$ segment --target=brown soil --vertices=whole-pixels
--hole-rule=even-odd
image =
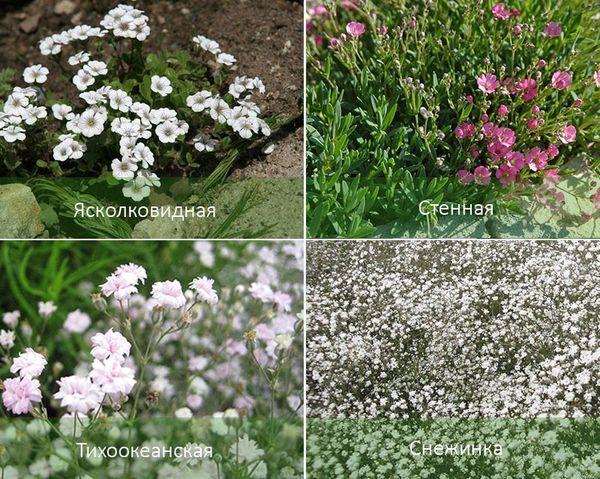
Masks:
[[[193,36],[201,34],[218,41],[224,50],[236,56],[239,74],[261,77],[267,88],[267,94],[259,100],[266,114],[275,114],[293,122],[273,136],[276,147],[272,154],[255,157],[238,166],[232,175],[239,177],[303,176],[302,94],[303,90],[303,11],[301,2],[288,0],[143,0],[139,1],[91,0],[72,0],[76,5],[74,12],[67,15],[58,15],[53,12],[58,0],[3,0],[0,12],[0,68],[11,67],[19,71],[33,63],[49,64],[36,47],[41,38],[82,23],[96,26],[108,10],[120,3],[127,3],[148,12],[152,33],[144,45],[145,50],[191,48]],[[30,25],[38,23],[32,32]]]

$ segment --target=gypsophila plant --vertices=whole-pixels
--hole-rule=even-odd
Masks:
[[[207,158],[236,155],[258,137],[270,135],[271,129],[254,100],[254,95],[265,93],[265,87],[261,79],[230,74],[237,59],[222,50],[217,42],[200,35],[193,37],[194,51],[158,52],[146,53],[142,44],[150,35],[149,18],[143,11],[127,5],[120,5],[108,12],[98,27],[80,25],[40,40],[39,49],[48,59],[48,65],[31,65],[23,71],[23,81],[28,85],[14,87],[4,104],[0,119],[0,155],[10,173],[31,176],[50,173],[57,176],[69,173],[81,176],[105,175],[111,183],[123,183],[123,196],[139,201],[148,196],[153,188],[160,186],[159,174],[192,176]],[[71,90],[64,93],[47,91],[44,87],[49,77],[61,74]]]
[[[92,270],[93,262],[73,274],[81,281],[76,309],[66,290],[57,298],[4,313],[0,341],[4,364],[2,400],[4,416],[30,416],[36,420],[10,426],[24,431],[29,441],[39,441],[38,447],[10,455],[0,466],[25,471],[38,478],[37,467],[48,468],[50,477],[81,477],[101,471],[122,477],[132,477],[132,470],[141,470],[145,477],[232,477],[240,479],[287,476],[296,477],[301,468],[301,417],[303,413],[301,334],[303,248],[301,244],[218,244],[196,241],[183,258],[179,270],[190,279],[183,284],[177,279],[157,278],[149,285],[151,274],[144,266],[129,262],[118,267],[95,287],[80,273]],[[211,458],[165,458],[118,461],[106,466],[80,456],[77,442],[104,446],[108,445],[171,444],[213,447]],[[33,431],[40,428],[45,432],[38,439]],[[53,457],[58,449],[60,461]]]
[[[600,246],[593,242],[484,242],[372,241],[311,243],[309,249],[307,324],[307,401],[309,415],[324,418],[434,418],[447,417],[478,418],[599,417],[598,383],[600,371],[600,354],[598,309],[600,302],[599,274]]]
[[[597,12],[590,1],[525,0],[499,3],[488,0],[398,1],[342,0],[309,4],[307,28],[308,70],[307,106],[308,160],[308,220],[311,237],[385,235],[386,225],[395,225],[400,235],[411,221],[425,222],[417,208],[421,202],[465,204],[492,203],[522,213],[521,198],[529,198],[555,212],[561,209],[566,198],[562,178],[590,169],[598,174],[600,167],[597,150],[600,76],[598,52]],[[580,164],[571,161],[578,156]]]

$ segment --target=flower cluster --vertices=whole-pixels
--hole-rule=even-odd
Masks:
[[[309,414],[324,417],[509,417],[532,418],[544,416],[571,417],[598,416],[597,382],[600,371],[600,349],[597,312],[600,290],[596,286],[600,246],[585,242],[419,242],[315,243],[310,250],[307,364]]]
[[[181,151],[177,158],[185,159],[188,145],[193,145],[198,152],[216,152],[224,139],[225,151],[232,142],[227,128],[244,141],[272,134],[269,125],[261,116],[261,108],[251,99],[254,92],[264,94],[266,88],[260,79],[238,76],[226,89],[217,84],[210,86],[195,70],[202,67],[189,63],[176,70],[159,61],[144,60],[140,44],[149,37],[148,17],[142,11],[127,5],[119,5],[108,13],[100,23],[101,27],[82,25],[44,39],[40,43],[40,52],[59,64],[77,90],[77,99],[72,105],[62,100],[51,105],[52,118],[61,124],[58,136],[50,132],[53,160],[59,164],[84,158],[90,147],[99,148],[98,141],[105,144],[106,136],[111,140],[106,155],[119,154],[110,164],[113,178],[124,182],[123,194],[137,202],[150,194],[151,188],[160,187],[161,183],[156,171],[165,166],[164,155],[173,155],[168,146],[177,144]],[[33,65],[25,69],[23,77],[29,88],[15,87],[7,99],[0,115],[0,137],[10,144],[26,142],[29,127],[49,116],[42,87],[51,72],[43,65]],[[236,62],[235,58],[221,50],[217,42],[198,35],[193,40],[203,53],[213,56],[219,78]],[[101,49],[87,43],[91,39],[101,40],[106,37],[115,44],[112,53],[107,46],[104,59],[96,57]],[[70,43],[77,47],[68,58],[66,68],[61,62],[61,55]],[[131,41],[131,54],[124,54],[119,46],[118,42]],[[207,85],[202,91],[185,96],[194,83]],[[75,73],[67,73],[72,67],[77,69]],[[141,81],[135,76],[142,73]],[[191,75],[196,81],[188,81]]]

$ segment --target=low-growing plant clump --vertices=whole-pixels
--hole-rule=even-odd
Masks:
[[[369,235],[404,234],[410,225],[436,220],[435,213],[425,218],[419,212],[420,203],[495,204],[498,211],[526,212],[522,198],[559,212],[566,199],[562,179],[585,171],[599,172],[597,149],[600,76],[596,9],[586,0],[497,2],[469,0],[400,2],[394,1],[344,0],[309,4],[307,117],[308,153],[308,226],[311,237],[363,237]],[[597,187],[590,192],[575,192],[599,207]],[[598,215],[588,213],[575,220],[585,222]]]
[[[102,248],[102,259],[85,260],[87,254],[95,256],[95,250],[75,245],[74,257],[67,254],[69,246],[57,242],[39,246],[8,244],[2,246],[7,286],[14,296],[4,300],[3,327],[0,331],[2,406],[0,441],[0,467],[5,477],[143,477],[233,477],[237,478],[298,477],[302,469],[302,290],[303,248],[297,244],[219,243],[199,242],[159,247],[149,254],[137,254],[150,268],[128,261],[95,285],[89,282],[114,261],[107,246]],[[212,457],[177,458],[153,456],[112,460],[88,458],[80,452],[78,442],[94,446],[187,446],[202,449],[212,447]],[[180,261],[173,267],[158,264],[172,256]],[[116,255],[135,257],[132,247]],[[18,275],[14,276],[12,260],[20,262]],[[183,286],[173,273],[186,279]],[[38,270],[41,279],[29,275]],[[69,271],[68,263],[78,266]],[[14,255],[24,253],[19,261]]]
[[[41,40],[39,49],[48,59],[47,65],[37,64],[26,67],[22,76],[25,86],[15,86],[3,103],[0,115],[0,155],[5,171],[11,176],[35,177],[40,175],[93,177],[100,176],[110,184],[124,183],[121,193],[134,201],[141,201],[162,183],[159,175],[176,176],[196,176],[207,160],[217,159],[226,172],[237,156],[259,138],[270,135],[275,119],[263,119],[254,95],[265,94],[265,86],[260,78],[231,74],[236,61],[234,56],[223,51],[217,42],[201,35],[192,38],[196,51],[154,52],[149,54],[143,50],[143,43],[151,33],[148,15],[130,5],[119,5],[107,13],[99,26],[79,25]],[[72,90],[65,93],[44,90],[44,86],[50,75],[62,75]]]
[[[598,382],[600,375],[600,355],[598,307],[600,299],[599,278],[600,246],[593,242],[489,242],[372,241],[311,243],[309,249],[307,324],[307,402],[309,416],[321,418],[522,418],[554,417],[559,418],[597,417],[599,412]]]

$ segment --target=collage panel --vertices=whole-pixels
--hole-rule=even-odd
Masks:
[[[2,288],[0,336],[0,478],[9,479],[193,478],[198,479],[301,478],[303,474],[303,356],[304,245],[300,242],[240,241],[137,242],[131,241],[7,241],[0,243],[0,284]]]
[[[309,241],[307,248],[306,394],[307,398],[307,478],[498,478],[519,477],[552,478],[589,478],[598,476],[600,347],[598,333],[600,243],[590,241],[498,241],[452,240],[372,241]]]
[[[2,238],[302,238],[304,229],[303,146],[303,9],[300,2],[289,0],[241,2],[232,0],[184,1],[69,0],[4,1],[0,10],[0,230]]]
[[[529,0],[502,2],[487,0],[338,0],[327,2],[307,1],[307,235],[311,238],[599,238],[599,99],[598,6],[585,0]]]

